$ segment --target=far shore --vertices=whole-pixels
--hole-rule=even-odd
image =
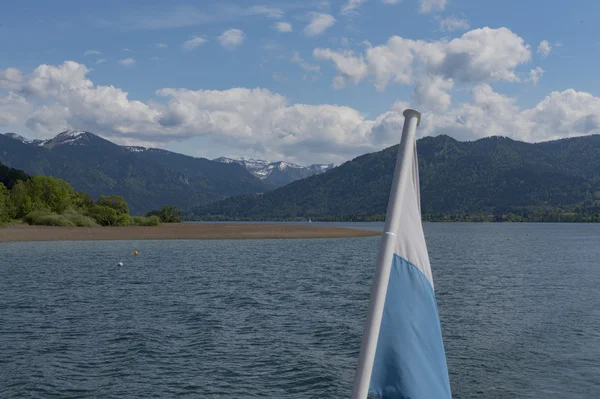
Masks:
[[[364,237],[380,235],[380,232],[348,228],[283,224],[215,224],[180,223],[176,224],[165,224],[158,226],[91,227],[62,227],[18,225],[0,227],[0,242],[45,241],[81,241],[104,240],[178,240],[182,239],[197,240],[226,239],[295,239]]]

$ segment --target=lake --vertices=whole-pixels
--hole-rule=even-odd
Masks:
[[[379,238],[359,238],[298,240],[49,242],[0,244],[0,397],[78,398],[91,397],[113,398],[184,397],[219,398],[346,398],[350,396]],[[600,226],[579,224],[450,224],[426,223],[424,227],[432,266],[454,398],[599,398],[600,390]],[[366,224],[335,224],[382,230],[383,223]]]

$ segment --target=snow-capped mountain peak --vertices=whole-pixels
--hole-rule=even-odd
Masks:
[[[269,164],[267,168],[272,169],[284,170],[288,168],[299,169],[303,169],[306,167],[290,163],[284,161],[280,161],[278,162],[274,162]]]
[[[148,150],[148,148],[140,146],[123,146],[121,147],[130,152],[143,152],[147,150]]]
[[[247,169],[251,170],[255,170],[263,168],[269,165],[268,161],[261,160],[253,158],[235,157],[221,157],[213,160],[222,163],[237,163],[243,166]]]
[[[29,144],[30,142],[29,140],[22,136],[18,134],[14,133],[4,133],[4,135],[11,138],[19,141],[25,144]]]
[[[95,136],[85,131],[75,130],[67,130],[60,133],[53,138],[42,142],[37,145],[46,147],[51,148],[58,145],[71,144],[80,144],[79,142],[81,138],[91,136]]]
[[[63,132],[58,134],[56,137],[78,137],[86,133],[85,131],[71,130],[67,130]]]
[[[283,161],[271,162],[259,159],[239,157],[222,157],[214,159],[214,161],[225,163],[235,163],[239,164],[245,168],[251,173],[262,180],[264,180],[277,186],[281,186],[292,182],[301,179],[325,172],[333,167],[333,165],[312,165],[307,167]]]

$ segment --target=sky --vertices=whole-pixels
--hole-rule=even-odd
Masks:
[[[446,134],[460,140],[474,140],[495,134],[529,142],[600,133],[600,23],[600,2],[592,0],[554,1],[530,0],[483,1],[479,0],[203,1],[106,0],[101,2],[61,0],[56,2],[24,0],[3,5],[0,15],[0,132],[15,132],[31,139],[49,138],[66,129],[86,130],[120,144],[163,148],[198,157],[240,156],[300,163],[341,163],[365,153],[380,150],[399,142],[406,107],[422,111],[422,122],[417,131],[418,137]]]

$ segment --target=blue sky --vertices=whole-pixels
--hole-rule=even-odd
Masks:
[[[596,78],[600,57],[600,26],[594,19],[600,12],[600,3],[592,1],[555,2],[539,1],[412,0],[276,1],[200,2],[114,1],[99,2],[79,1],[24,1],[3,7],[0,22],[0,131],[15,131],[30,137],[49,137],[67,128],[90,130],[119,143],[155,146],[209,158],[225,155],[250,156],[299,162],[340,162],[369,151],[379,150],[399,140],[402,109],[411,106],[423,111],[425,118],[419,135],[448,134],[462,140],[500,134],[529,142],[600,132],[600,79]]]

